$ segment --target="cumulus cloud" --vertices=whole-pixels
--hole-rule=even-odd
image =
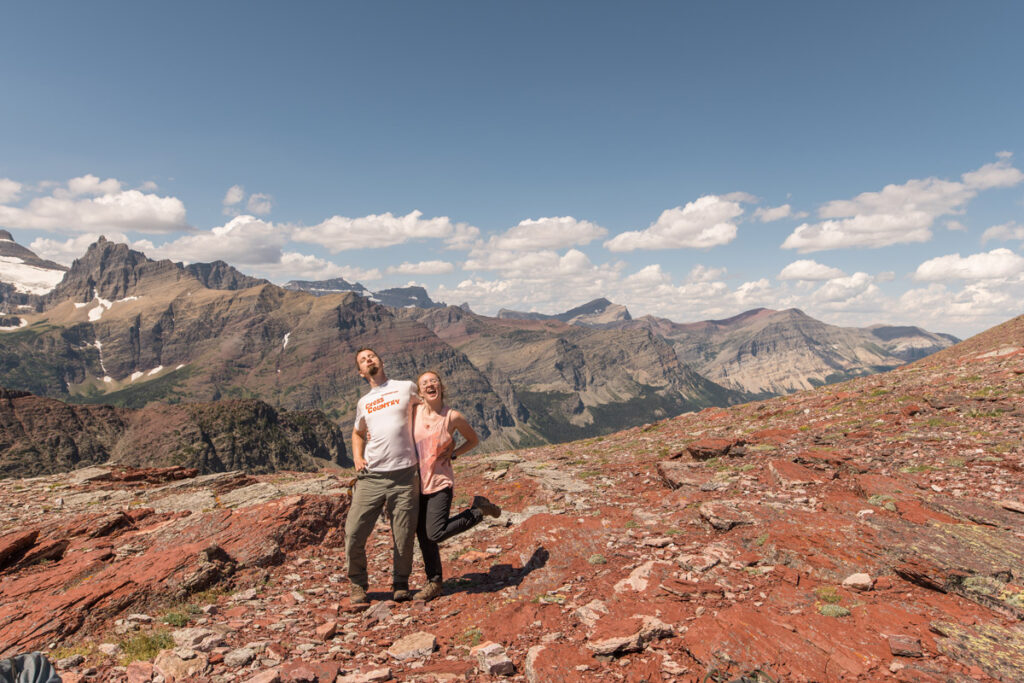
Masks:
[[[1024,180],[1024,173],[1010,165],[1010,156],[1001,155],[999,160],[962,175],[960,182],[942,180],[937,178],[913,179],[901,185],[888,185],[878,192],[865,192],[850,200],[836,200],[824,204],[818,212],[823,221],[799,225],[781,246],[786,249],[796,249],[802,253],[839,248],[860,247],[875,248],[897,244],[925,242],[932,238],[931,228],[937,218],[949,214],[962,213],[968,202],[983,190],[1014,185]]]
[[[919,265],[913,277],[916,281],[972,280],[984,280],[1014,277],[1024,273],[1024,258],[1010,250],[1005,248],[999,248],[986,253],[982,253],[961,257],[959,253],[930,259]]]
[[[778,280],[790,280],[821,281],[844,277],[845,273],[840,269],[823,265],[812,260],[797,260],[784,267],[778,276]]]
[[[253,193],[248,199],[246,207],[249,213],[257,215],[265,215],[271,212],[272,208],[272,198],[270,195],[261,193]]]
[[[726,273],[726,267],[718,268],[710,267],[699,264],[692,269],[687,276],[687,281],[692,282],[709,282],[721,279]]]
[[[489,243],[496,249],[514,250],[556,249],[586,244],[607,234],[607,229],[585,220],[578,220],[570,216],[566,216],[524,220],[501,235],[492,238]]]
[[[785,204],[780,206],[772,208],[758,208],[754,213],[754,218],[762,222],[773,222],[788,217],[792,215],[792,210],[790,204]]]
[[[94,233],[102,231],[132,231],[155,234],[177,232],[191,229],[185,219],[185,206],[176,197],[164,197],[138,190],[122,190],[120,181],[113,179],[102,180],[92,174],[70,179],[66,185],[53,187],[50,195],[31,199],[25,206],[0,205],[0,224],[9,228]]]
[[[253,268],[253,273],[279,283],[289,280],[323,280],[341,277],[350,282],[367,282],[381,279],[381,272],[378,268],[367,269],[346,265],[336,264],[316,256],[294,252],[282,252],[279,262],[262,264]]]
[[[242,202],[245,196],[245,192],[243,186],[239,185],[232,185],[227,191],[222,201],[222,205],[225,207],[229,207],[237,205]]]
[[[730,243],[737,235],[736,219],[745,212],[737,200],[708,194],[681,207],[665,210],[651,226],[644,230],[623,232],[604,243],[605,247],[614,252],[622,252],[640,249],[707,248]]]
[[[952,231],[967,231],[967,227],[959,221],[955,220],[950,220],[945,223],[947,230]]]
[[[103,180],[91,174],[74,178],[68,181],[66,188],[56,188],[53,195],[60,197],[97,196],[115,194],[121,191],[122,183],[116,179],[110,178]]]
[[[449,262],[438,260],[432,260],[415,263],[404,262],[398,266],[390,266],[386,271],[390,274],[429,275],[447,274],[454,271],[454,265]]]
[[[0,178],[0,204],[7,203],[17,200],[22,190],[22,184],[13,180],[6,178]]]
[[[983,245],[991,240],[1006,241],[1024,241],[1024,226],[1012,221],[1004,224],[989,227],[983,234],[981,240]]]
[[[249,215],[242,215],[233,218],[223,226],[214,227],[210,230],[186,235],[152,249],[156,257],[188,262],[204,262],[223,260],[236,265],[275,264],[281,261],[283,247],[287,241],[287,235],[273,224]]]
[[[382,214],[351,218],[336,215],[314,226],[292,228],[292,240],[321,245],[333,253],[354,249],[386,247],[421,239],[439,239],[448,241],[450,245],[454,243],[463,243],[479,234],[475,227],[454,223],[446,216],[424,219],[421,211],[415,210],[404,216],[395,216],[389,212]]]
[[[138,189],[144,192],[153,192],[158,189],[158,185],[153,181],[145,181],[140,185]]]

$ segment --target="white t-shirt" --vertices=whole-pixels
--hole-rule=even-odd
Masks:
[[[412,409],[419,396],[415,382],[389,379],[384,384],[374,387],[358,401],[355,422],[356,431],[366,431],[367,435],[364,458],[370,471],[382,472],[398,470],[418,465],[412,430]]]

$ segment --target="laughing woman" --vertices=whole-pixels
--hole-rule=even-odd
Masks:
[[[415,594],[414,599],[430,601],[442,593],[443,581],[439,543],[478,524],[484,516],[499,517],[501,509],[482,496],[474,496],[471,507],[453,517],[449,517],[453,496],[454,476],[452,461],[477,446],[480,439],[461,413],[444,406],[445,388],[438,374],[432,370],[420,374],[417,382],[421,403],[415,408],[413,427],[420,468],[421,492],[417,536],[428,580],[427,585]],[[465,441],[456,449],[454,436],[457,431]]]

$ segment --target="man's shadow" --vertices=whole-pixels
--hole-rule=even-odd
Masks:
[[[545,566],[550,556],[546,548],[540,546],[533,553],[527,562],[520,568],[516,568],[506,563],[493,565],[487,573],[477,572],[468,573],[456,578],[445,580],[444,594],[465,593],[490,593],[497,592],[509,587],[519,586],[529,574]]]

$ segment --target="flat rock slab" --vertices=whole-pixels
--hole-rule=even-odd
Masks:
[[[407,635],[395,641],[387,651],[390,656],[399,661],[430,656],[437,647],[436,637],[432,634],[421,631]]]
[[[720,531],[727,531],[737,526],[751,524],[753,523],[753,516],[741,510],[734,504],[723,502],[709,502],[700,504],[698,511],[701,517],[707,521],[711,526]]]
[[[713,478],[714,474],[702,465],[690,462],[668,461],[658,462],[656,468],[660,477],[670,489],[686,488],[693,489],[698,489]]]
[[[806,467],[784,459],[776,459],[769,462],[769,468],[778,483],[785,488],[811,485],[825,481],[827,477]]]
[[[737,441],[733,439],[717,438],[707,438],[692,442],[686,446],[687,452],[696,460],[707,460],[716,457],[722,457],[727,455],[733,447],[737,445]]]
[[[976,666],[997,680],[1008,683],[1020,681],[1024,666],[1024,628],[1006,628],[993,624],[985,624],[969,627],[951,623],[932,623],[932,629],[944,638],[936,639],[936,644],[940,652],[969,666]]]

